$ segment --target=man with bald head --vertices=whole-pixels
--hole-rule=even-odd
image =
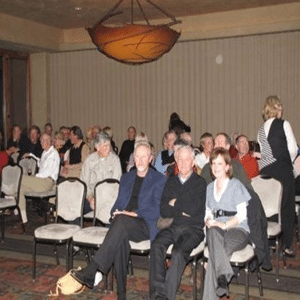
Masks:
[[[172,224],[168,228],[160,230],[151,246],[150,259],[150,294],[151,300],[162,299],[174,300],[180,283],[182,274],[191,253],[193,249],[197,247],[204,238],[204,222],[206,195],[206,184],[204,179],[200,177],[193,171],[195,151],[187,144],[176,147],[175,152],[175,159],[179,171],[178,175],[169,177],[166,183],[162,196],[160,208],[160,213],[163,218],[173,218]],[[165,262],[167,248],[174,243],[172,254],[170,267],[166,272]]]
[[[146,142],[140,142],[135,144],[134,149],[134,158],[136,170],[124,174],[121,178],[118,197],[111,211],[112,219],[112,223],[103,243],[87,267],[79,271],[74,270],[70,273],[75,279],[90,288],[93,288],[95,280],[96,274],[107,274],[113,263],[117,282],[117,287],[118,299],[122,300],[126,299],[126,282],[130,249],[129,241],[139,242],[145,240],[153,240],[157,234],[156,221],[159,216],[159,208],[161,196],[165,182],[165,177],[160,173],[149,167],[152,157],[150,144]]]
[[[39,170],[36,175],[31,176],[23,175],[20,190],[20,196],[19,205],[23,222],[23,223],[27,223],[26,203],[25,194],[31,192],[46,192],[51,190],[56,181],[58,177],[60,161],[59,155],[56,149],[52,145],[52,140],[50,136],[46,133],[41,136],[41,145],[43,150],[42,155],[40,159],[33,154],[32,153],[28,154],[29,158],[31,156],[38,160],[38,164]]]

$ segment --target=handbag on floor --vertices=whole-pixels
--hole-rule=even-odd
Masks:
[[[67,274],[60,278],[58,280],[56,284],[56,290],[54,294],[51,290],[50,293],[48,296],[58,296],[62,294],[63,295],[68,295],[79,294],[83,292],[85,288],[85,286],[84,285],[80,283],[71,276],[71,269]],[[77,270],[81,270],[80,266]]]

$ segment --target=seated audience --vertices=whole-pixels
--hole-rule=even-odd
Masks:
[[[108,178],[113,178],[119,180],[122,174],[120,162],[119,157],[112,151],[111,146],[111,140],[109,136],[102,130],[97,136],[95,140],[95,146],[97,151],[89,155],[83,164],[80,179],[86,183],[87,187],[87,203],[85,205],[84,213],[94,209],[94,189],[96,184],[101,181]]]
[[[142,142],[135,145],[134,156],[136,166],[136,170],[123,175],[120,182],[120,187],[118,197],[115,204],[112,209],[112,223],[103,243],[95,254],[89,265],[81,270],[72,270],[71,275],[78,281],[90,288],[94,288],[95,276],[98,270],[103,274],[107,274],[113,264],[117,283],[117,289],[118,299],[122,300],[126,299],[126,285],[130,247],[129,241],[137,242],[150,239],[152,241],[155,237],[157,233],[157,229],[155,223],[159,215],[160,200],[165,182],[164,176],[158,172],[149,168],[151,157],[151,149],[148,143]]]
[[[14,146],[17,150],[12,156],[13,159],[16,164],[26,152],[29,152],[28,146],[29,144],[29,140],[27,136],[22,134],[22,130],[20,126],[21,125],[14,125],[12,128],[12,135],[10,139],[8,140],[7,144],[7,148]]]
[[[16,153],[17,149],[15,146],[11,145],[5,150],[1,151],[0,152],[0,179],[2,174],[2,170],[5,166],[9,165],[13,165],[14,163],[13,159],[11,157],[12,154]]]
[[[258,164],[256,158],[251,155],[249,151],[249,143],[247,138],[245,135],[241,135],[237,137],[236,142],[236,148],[238,152],[238,153],[235,158],[242,164],[247,173],[247,176],[251,179],[259,175],[259,171]]]
[[[128,164],[130,156],[134,151],[134,145],[135,141],[136,131],[135,127],[131,126],[130,126],[127,131],[128,139],[123,142],[119,155],[121,163],[122,171],[124,173],[126,173],[127,164]]]
[[[155,164],[155,168],[160,172],[165,175],[166,175],[166,171],[168,166],[174,162],[174,142],[176,141],[177,137],[176,133],[173,131],[168,131],[164,136],[163,144],[165,148],[159,152],[156,158]]]
[[[0,128],[0,151],[3,151],[4,149],[4,135],[2,130]]]
[[[70,139],[70,128],[63,126],[61,126],[59,130],[62,134],[63,134],[65,143],[63,147],[62,152],[65,153],[72,147],[72,143]]]
[[[35,125],[33,125],[30,127],[29,134],[29,142],[27,146],[27,150],[25,154],[23,154],[20,150],[20,155],[23,159],[23,157],[27,157],[29,154],[33,154],[36,157],[40,159],[43,151],[40,140],[41,132],[39,127]]]
[[[90,153],[93,153],[95,150],[94,146],[95,147],[93,140],[92,133],[92,128],[88,128],[86,131],[86,136],[85,141],[88,147],[89,147]]]
[[[79,126],[73,126],[71,129],[71,133],[70,138],[72,143],[72,147],[68,150],[67,156],[67,160],[66,160],[64,165],[61,169],[61,173],[60,175],[65,178],[71,177],[75,177],[79,178],[81,173],[82,165],[85,160],[89,154],[89,150],[88,146],[84,143],[83,138],[83,134]]]
[[[143,132],[141,132],[137,134],[135,140],[135,144],[136,144],[140,142],[149,142],[148,139],[147,135]],[[132,153],[129,158],[129,159],[126,170],[128,173],[134,166],[134,158],[133,153]],[[150,165],[150,166],[152,165],[152,161]],[[153,154],[152,152],[152,155],[154,158]]]
[[[201,153],[197,155],[196,154],[195,161],[196,165],[200,170],[201,171],[203,169],[204,165],[208,163],[210,155],[213,149],[214,143],[213,137],[211,133],[205,132],[200,138],[200,149]]]
[[[251,184],[251,180],[249,179],[245,170],[238,160],[234,159],[231,161],[231,165],[233,172],[233,177],[239,180],[246,188],[251,196],[247,210],[248,224],[250,228],[250,237],[251,241],[255,244],[255,251],[258,257],[259,262],[262,266],[263,269],[268,270],[272,269],[270,258],[269,247],[267,237],[267,221],[264,210],[262,206],[261,202],[258,196],[253,189]],[[230,139],[226,133],[220,133],[216,135],[214,147],[217,148],[222,148],[229,151],[230,145]],[[201,175],[206,181],[208,184],[214,180],[215,176],[211,173],[209,164],[206,164],[203,169]]]
[[[169,122],[169,131],[173,131],[175,132],[177,136],[179,136],[184,132],[191,132],[191,128],[182,121],[179,116],[176,112],[175,112],[171,114]]]
[[[251,197],[247,190],[240,181],[232,177],[231,159],[228,151],[222,148],[215,148],[212,153],[210,159],[210,166],[215,180],[207,186],[207,195],[205,220],[207,228],[206,237],[209,252],[209,256],[204,285],[204,292],[203,299],[208,300],[216,300],[225,295],[229,297],[228,289],[228,285],[234,273],[230,263],[230,258],[233,252],[240,250],[246,247],[249,241],[249,229],[247,221],[247,206]]]
[[[65,142],[63,134],[60,132],[55,132],[54,139],[54,146],[57,151],[58,151],[60,158],[60,165],[62,166],[64,163],[64,155],[65,157],[64,146]]]
[[[29,176],[25,175],[22,178],[20,190],[20,196],[19,205],[23,222],[23,223],[27,223],[26,205],[26,201],[25,196],[28,192],[43,192],[50,191],[58,178],[59,168],[59,155],[56,149],[52,145],[51,137],[47,134],[43,134],[41,138],[41,142],[43,150],[42,154],[41,159],[38,159],[38,164],[39,170],[37,174],[33,176]],[[29,156],[33,156],[31,153]]]
[[[52,137],[53,129],[53,127],[51,123],[49,122],[47,122],[44,126],[44,133],[46,133],[50,136]]]
[[[229,153],[231,158],[235,158],[238,153],[237,149],[236,148],[236,139],[238,135],[239,134],[235,131],[234,131],[231,136],[231,144],[229,149]]]
[[[103,131],[108,134],[109,138],[110,136],[112,149],[117,155],[118,153],[118,147],[116,145],[114,140],[113,139],[113,132],[111,127],[106,126],[106,127],[103,128]]]
[[[188,145],[184,146],[178,146],[175,150],[175,160],[178,166],[179,171],[178,175],[168,178],[162,195],[160,207],[160,215],[165,218],[173,218],[172,224],[167,228],[160,230],[157,235],[151,246],[150,259],[150,295],[151,299],[165,299],[174,300],[180,283],[183,271],[188,261],[189,256],[193,249],[197,247],[204,238],[204,234],[203,230],[204,226],[205,205],[206,193],[206,181],[193,172],[194,158],[194,150]],[[174,244],[172,252],[171,263],[170,267],[166,272],[166,251],[171,244]]]

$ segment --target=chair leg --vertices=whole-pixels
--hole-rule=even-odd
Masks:
[[[58,255],[57,246],[55,242],[54,247],[54,254],[56,258],[56,262],[58,266],[60,264]]]
[[[132,276],[134,275],[133,266],[131,256],[130,256],[128,265],[129,271],[129,275]]]
[[[24,235],[25,233],[25,226],[22,219],[21,214],[21,212],[19,206],[17,206],[18,213],[22,228],[23,232]]]
[[[248,300],[249,298],[249,264],[247,260],[245,267],[246,282],[245,285],[245,299]]]
[[[200,294],[200,299],[203,299],[204,287],[205,274],[205,270],[204,265],[205,265],[205,261],[204,256],[201,260],[201,279]]]
[[[5,224],[4,217],[4,212],[2,211],[0,212],[1,224],[1,240],[3,244],[5,237],[5,232],[4,228]]]
[[[276,281],[279,282],[279,250],[280,252],[279,247],[279,238],[277,235],[276,240]],[[282,253],[283,255],[283,250]],[[282,248],[281,246],[280,248]]]
[[[258,283],[259,293],[262,298],[263,295],[263,288],[262,284],[261,273],[258,260],[257,256],[256,255],[257,267],[256,271],[257,275],[257,279]]]
[[[70,269],[71,261],[72,254],[71,251],[73,248],[72,246],[71,248],[71,240],[70,240],[66,242],[67,251],[66,266],[66,271],[67,273]]]
[[[196,255],[193,259],[192,264],[192,269],[193,285],[193,299],[196,300],[197,300],[197,257]]]
[[[36,277],[36,240],[34,237],[33,242],[33,268],[32,273],[33,281],[35,281]]]

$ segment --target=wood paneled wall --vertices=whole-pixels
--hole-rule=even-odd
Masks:
[[[133,125],[140,131],[145,132],[156,147],[160,149],[162,135],[167,130],[169,117],[172,112],[177,112],[186,123],[191,125],[194,144],[198,144],[200,135],[207,131],[215,134],[221,131],[231,134],[234,130],[248,135],[250,139],[256,139],[257,129],[262,122],[261,111],[265,98],[271,94],[279,94],[284,106],[284,117],[289,120],[297,138],[300,142],[299,112],[300,102],[300,31],[264,35],[183,42],[176,44],[174,48],[159,61],[141,66],[127,66],[107,58],[95,50],[59,53],[50,55],[50,96],[51,120],[56,129],[62,125],[78,125],[85,129],[95,124],[113,127],[114,137],[119,147],[125,137],[128,126]]]

